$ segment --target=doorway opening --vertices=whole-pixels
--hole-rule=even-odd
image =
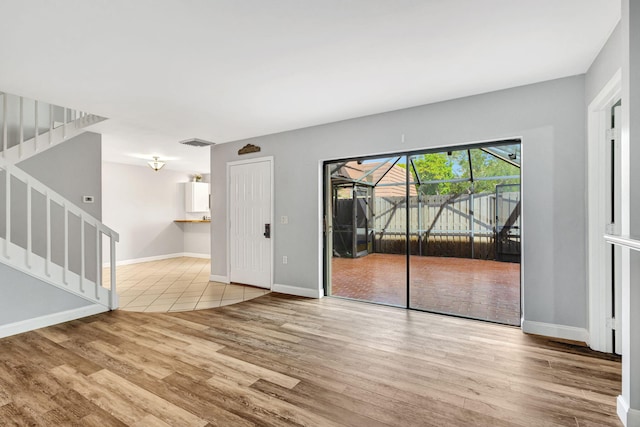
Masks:
[[[325,291],[326,295],[472,318],[519,326],[521,317],[520,267],[521,249],[520,140],[510,140],[479,145],[403,153],[388,156],[352,158],[325,163]]]
[[[606,178],[607,192],[606,198],[607,220],[607,232],[620,235],[621,231],[622,218],[621,199],[621,180],[622,159],[621,150],[621,100],[619,100],[610,108],[610,129],[606,143],[607,157]],[[621,322],[622,300],[622,247],[610,244],[609,253],[606,259],[607,281],[607,287],[610,291],[611,297],[611,327],[610,336],[613,352],[618,355],[622,355],[622,327]]]
[[[621,301],[622,275],[624,264],[620,250],[607,243],[603,238],[604,234],[621,235],[623,227],[622,208],[624,194],[621,189],[624,179],[623,167],[624,161],[620,122],[621,116],[622,73],[619,69],[611,79],[591,102],[588,108],[588,149],[587,153],[588,179],[588,241],[589,325],[589,346],[594,350],[610,353],[622,353],[620,338],[622,332],[620,315],[622,303]]]

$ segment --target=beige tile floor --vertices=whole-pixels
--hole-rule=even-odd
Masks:
[[[227,284],[209,281],[210,269],[210,260],[204,259],[183,257],[158,261],[148,262],[116,267],[117,292],[119,297],[120,309],[128,311],[147,312],[164,312],[185,311],[212,308],[233,304],[261,296],[269,292],[268,290],[243,285]],[[104,280],[108,283],[109,273],[107,268],[104,273]]]

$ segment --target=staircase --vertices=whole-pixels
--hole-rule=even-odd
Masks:
[[[108,309],[114,309],[118,306],[115,282],[115,245],[119,238],[118,234],[77,206],[15,165],[20,162],[86,131],[86,127],[106,119],[102,117],[5,93],[0,93],[1,119],[0,148],[0,262],[29,275]],[[105,287],[103,283],[102,266],[106,262],[112,267]]]

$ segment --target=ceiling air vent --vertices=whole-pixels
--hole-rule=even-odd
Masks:
[[[197,147],[203,147],[208,146],[215,145],[215,143],[201,139],[197,138],[192,138],[185,140],[179,142],[182,144]]]

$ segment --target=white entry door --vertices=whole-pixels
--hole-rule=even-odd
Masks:
[[[270,289],[272,284],[272,245],[271,241],[272,213],[272,159],[263,159],[252,162],[233,163],[229,165],[228,172],[230,186],[229,190],[230,252],[230,281],[245,284],[257,286]]]

